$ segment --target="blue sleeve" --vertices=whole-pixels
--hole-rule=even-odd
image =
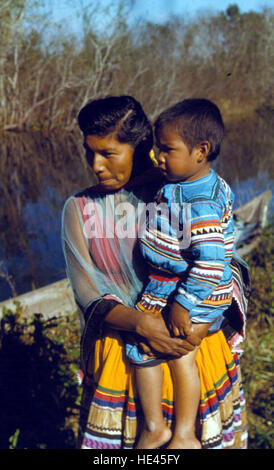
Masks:
[[[207,298],[216,288],[219,284],[222,278],[225,266],[225,245],[222,224],[222,209],[215,201],[204,202],[196,202],[191,204],[191,212],[190,219],[187,223],[191,232],[189,247],[184,249],[183,254],[184,258],[188,263],[188,268],[178,285],[177,292],[174,299],[185,308],[190,311],[197,305]],[[186,223],[186,221],[181,222]]]

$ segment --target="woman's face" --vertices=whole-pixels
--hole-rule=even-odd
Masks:
[[[110,134],[104,137],[93,135],[87,135],[85,138],[84,144],[87,154],[87,158],[98,179],[101,188],[107,191],[117,190],[123,187],[129,180],[132,173],[134,148],[129,143],[122,143],[118,141],[115,134]]]

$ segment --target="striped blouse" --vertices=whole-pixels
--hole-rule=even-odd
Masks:
[[[219,330],[223,317],[223,313],[231,303],[232,297],[232,273],[230,265],[233,249],[233,224],[232,207],[234,196],[228,184],[211,169],[209,174],[197,180],[184,182],[168,183],[161,187],[156,196],[154,203],[154,213],[152,217],[147,217],[145,230],[140,240],[141,253],[150,266],[149,279],[137,307],[143,310],[161,310],[172,299],[176,301],[189,311],[191,320],[198,323],[215,321],[208,331]]]

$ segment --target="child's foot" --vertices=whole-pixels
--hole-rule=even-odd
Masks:
[[[186,437],[184,438],[179,436],[179,437],[174,436],[167,448],[168,449],[201,449],[202,447],[200,441],[195,437]]]
[[[137,444],[136,449],[155,449],[160,447],[166,443],[170,440],[172,435],[171,430],[166,426],[162,426],[164,427],[158,428],[154,431],[150,431],[146,429],[145,428],[141,434],[141,435]]]

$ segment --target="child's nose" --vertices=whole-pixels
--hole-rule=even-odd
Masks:
[[[162,151],[160,151],[158,156],[158,160],[160,164],[163,163],[165,163],[165,153]]]

